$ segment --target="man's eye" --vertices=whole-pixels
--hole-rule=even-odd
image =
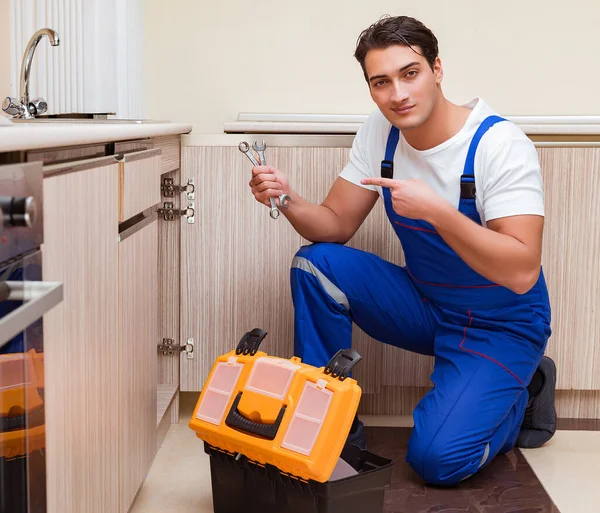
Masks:
[[[379,81],[378,81],[374,84],[376,88],[377,87],[378,87],[382,85],[386,82],[385,80],[381,80]]]
[[[415,70],[411,70],[405,75],[409,78],[413,78],[417,76],[418,72]]]

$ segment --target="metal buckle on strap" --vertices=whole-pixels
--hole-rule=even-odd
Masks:
[[[393,177],[394,164],[393,161],[387,160],[383,160],[381,163],[381,177],[383,178],[392,179]]]
[[[476,199],[476,194],[475,179],[474,175],[469,175],[463,174],[461,177],[461,181],[460,188],[461,186],[460,195],[461,199]]]

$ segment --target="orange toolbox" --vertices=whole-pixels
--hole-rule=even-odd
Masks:
[[[297,356],[289,359],[270,356],[258,349],[267,332],[256,328],[243,336],[236,349],[216,359],[196,404],[189,426],[205,444],[205,450],[211,457],[211,470],[215,513],[228,513],[238,511],[278,511],[312,513],[343,511],[349,513],[355,511],[375,513],[382,510],[384,488],[388,485],[391,477],[391,461],[345,444],[361,398],[361,389],[356,380],[350,377],[350,371],[362,357],[351,348],[337,353],[326,366],[319,368],[303,363]],[[365,503],[358,500],[362,483],[368,496]],[[329,496],[327,500],[315,500],[320,492]],[[285,483],[295,486],[294,493]],[[329,489],[336,485],[336,494]],[[244,478],[236,480],[235,474]]]
[[[0,495],[0,513],[25,513],[29,511],[27,497],[30,493],[35,497],[36,505],[46,504],[45,446],[45,428],[43,395],[44,389],[43,354],[32,349],[26,353],[0,354],[0,475],[4,475],[2,482],[5,486]],[[24,487],[26,481],[28,489]]]

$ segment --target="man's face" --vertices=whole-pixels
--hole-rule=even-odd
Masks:
[[[408,47],[401,45],[396,45],[383,49],[373,49],[368,52],[365,59],[365,67],[369,83],[371,96],[388,121],[401,130],[416,128],[426,121],[433,110],[438,97],[438,86],[442,80],[443,73],[439,57],[435,62],[433,72],[425,58]],[[414,48],[419,51],[418,47]]]

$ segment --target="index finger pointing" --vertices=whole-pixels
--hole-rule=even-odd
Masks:
[[[367,178],[361,179],[361,184],[366,185],[378,185],[384,187],[391,187],[397,185],[397,181],[392,179],[376,177]]]

